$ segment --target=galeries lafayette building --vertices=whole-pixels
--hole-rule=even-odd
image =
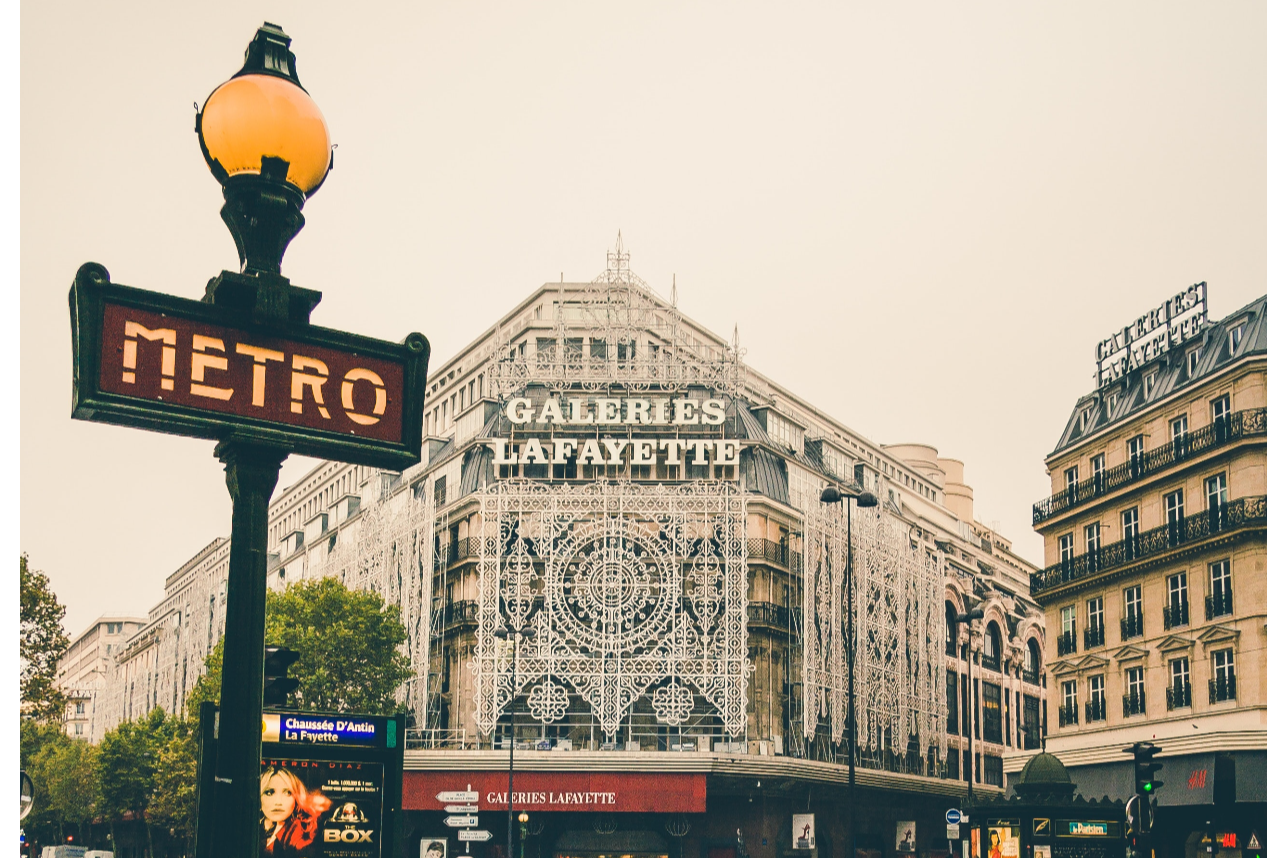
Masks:
[[[516,835],[530,856],[705,855],[842,852],[849,827],[845,730],[850,672],[845,650],[846,562],[850,570],[859,789],[858,841],[870,855],[899,851],[903,823],[920,852],[947,849],[944,815],[966,791],[957,770],[960,739],[948,731],[945,600],[971,598],[994,573],[961,550],[938,548],[964,542],[976,557],[982,540],[948,507],[943,467],[903,456],[867,440],[744,365],[738,346],[689,321],[630,272],[621,244],[594,282],[546,284],[427,380],[425,462],[401,475],[389,475],[319,554],[299,537],[300,553],[280,560],[280,581],[330,574],[401,604],[416,678],[409,683],[403,831],[410,854],[420,842],[493,857],[505,851],[507,803],[530,817]],[[1008,631],[1006,659],[1019,654],[1032,629],[1012,595],[999,617]],[[828,484],[875,491],[879,507],[851,510],[819,500]],[[1010,660],[1004,671],[1012,737],[1021,725],[1020,673]],[[1026,591],[1025,569],[1003,573]],[[974,575],[956,576],[962,555]]]

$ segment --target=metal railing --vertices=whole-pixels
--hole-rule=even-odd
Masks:
[[[763,560],[790,570],[793,560],[793,554],[787,544],[759,538],[750,538],[746,540],[748,558],[754,560]]]
[[[1233,614],[1233,592],[1229,589],[1218,593],[1211,594],[1205,597],[1205,610],[1206,622],[1219,617]]]
[[[1242,438],[1265,435],[1267,431],[1266,407],[1233,413],[1224,420],[1220,420],[1184,435],[1174,441],[1131,458],[1116,466],[1077,483],[1033,505],[1033,524],[1037,524],[1051,517],[1145,477],[1186,461],[1190,458]]]
[[[1265,495],[1240,498],[1186,518],[1178,529],[1186,537],[1170,540],[1170,527],[1163,525],[1103,546],[1101,550],[1046,567],[1043,571],[1031,574],[1031,592],[1033,596],[1046,589],[1089,577],[1162,552],[1179,545],[1197,542],[1234,529],[1266,523],[1267,499]]]
[[[1105,645],[1105,627],[1100,625],[1086,627],[1084,635],[1084,643],[1085,649],[1099,647]]]
[[[449,544],[444,552],[447,565],[453,565],[461,560],[479,557],[482,542],[480,537],[470,537],[461,539]]]
[[[988,670],[996,672],[1002,672],[1002,667],[1000,657],[983,653],[981,656],[981,663],[982,667]]]
[[[1124,717],[1128,717],[1139,714],[1144,714],[1146,710],[1145,691],[1139,691],[1131,694],[1127,694],[1122,697],[1122,708]]]
[[[1059,721],[1060,727],[1065,726],[1074,725],[1079,723],[1078,719],[1079,715],[1078,707],[1072,706],[1070,707],[1064,706],[1059,708]]]
[[[786,631],[790,626],[790,622],[794,622],[797,627],[801,624],[801,611],[797,608],[793,608],[789,611],[787,607],[769,602],[757,601],[748,602],[747,611],[747,617],[748,625],[766,625]]]
[[[1172,686],[1166,689],[1166,705],[1168,710],[1191,707],[1192,703],[1191,684],[1188,682],[1176,683]]]
[[[1091,700],[1085,704],[1085,719],[1087,723],[1106,720],[1106,702],[1105,698],[1099,698],[1095,700]]]
[[[1077,637],[1075,632],[1067,632],[1058,636],[1057,641],[1058,655],[1063,656],[1075,653],[1077,649]]]
[[[1128,615],[1121,618],[1120,626],[1121,640],[1127,640],[1133,638],[1142,636],[1144,630],[1143,615],[1140,613],[1132,615]]]
[[[1189,624],[1189,607],[1187,602],[1183,601],[1173,603],[1163,609],[1164,619],[1164,628],[1168,630],[1179,626],[1183,626]]]
[[[443,625],[447,628],[458,624],[469,623],[473,624],[477,622],[478,608],[478,601],[455,601],[445,605],[443,609]]]
[[[1236,676],[1232,674],[1221,678],[1214,678],[1209,680],[1209,700],[1210,704],[1236,699]]]
[[[1038,670],[1032,670],[1024,668],[1021,672],[1021,677],[1023,682],[1034,685],[1044,687],[1045,680],[1043,674]]]

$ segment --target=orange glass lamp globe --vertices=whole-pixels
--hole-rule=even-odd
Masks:
[[[261,175],[263,157],[279,158],[289,164],[285,180],[309,197],[324,181],[332,163],[329,131],[321,112],[305,90],[286,78],[265,74],[242,74],[221,85],[208,97],[200,116],[200,139],[211,167],[221,182],[239,175]]]

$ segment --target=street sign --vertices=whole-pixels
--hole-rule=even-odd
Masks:
[[[472,815],[467,815],[463,816],[447,816],[445,820],[445,824],[450,827],[458,828],[475,827],[478,823],[478,816]]]
[[[959,823],[955,824],[947,824],[947,839],[956,840],[960,838]]]
[[[79,269],[70,295],[73,341],[73,418],[224,441],[233,435],[289,448],[304,455],[376,467],[405,468],[420,461],[422,409],[429,345],[421,334],[413,333],[397,344],[292,320],[268,326],[229,306],[187,299],[111,283],[107,269],[90,262]]]
[[[1262,848],[1260,842],[1257,832],[1253,831],[1246,848],[1252,850],[1259,850]]]
[[[490,840],[493,836],[490,831],[477,829],[465,829],[458,832],[457,835],[460,842],[468,842],[472,841],[479,842],[484,842]]]
[[[479,799],[479,791],[444,791],[436,793],[436,800],[445,803],[477,803]]]
[[[25,818],[32,809],[34,796],[34,789],[33,782],[25,771],[20,771],[20,820]],[[1256,840],[1256,833],[1253,838]]]
[[[444,811],[449,814],[474,814],[478,812],[478,805],[472,804],[459,805],[457,804],[449,804],[445,806]]]
[[[951,808],[946,811],[946,823],[950,826],[955,826],[960,824],[961,820],[961,813],[959,809]]]

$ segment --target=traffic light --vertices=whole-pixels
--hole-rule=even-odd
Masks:
[[[289,695],[298,688],[298,679],[287,676],[288,668],[300,658],[300,653],[291,649],[275,646],[267,646],[265,652],[264,667],[263,706],[285,707],[288,703]]]
[[[1163,766],[1153,761],[1154,757],[1161,752],[1161,748],[1149,742],[1139,742],[1128,748],[1127,752],[1133,755],[1135,763],[1134,775],[1135,791],[1137,795],[1150,799],[1158,788],[1163,785],[1162,781],[1156,779],[1156,774]]]

